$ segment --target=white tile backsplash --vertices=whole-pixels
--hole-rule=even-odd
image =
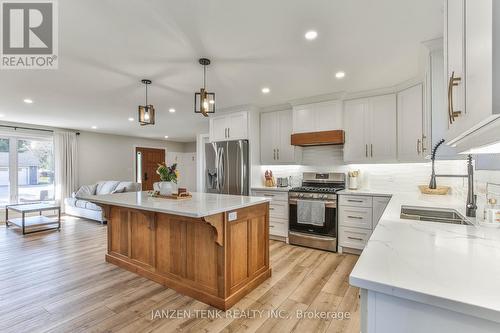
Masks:
[[[431,173],[431,162],[415,163],[373,164],[343,164],[342,146],[324,146],[322,147],[308,147],[303,149],[303,165],[273,165],[261,166],[262,182],[265,170],[272,170],[275,177],[292,177],[292,186],[299,186],[303,172],[342,172],[346,173],[351,170],[360,170],[359,186],[376,190],[407,192],[418,191],[417,186],[428,184]],[[482,216],[482,210],[486,201],[486,182],[500,184],[500,171],[490,171],[480,170],[475,172],[475,190],[478,197],[478,216]],[[438,160],[435,167],[437,174],[467,174],[466,160]],[[437,178],[437,184],[451,186],[453,194],[466,196],[467,190],[467,178]],[[254,184],[259,186],[264,184]]]

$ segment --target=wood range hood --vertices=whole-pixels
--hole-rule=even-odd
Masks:
[[[344,144],[344,130],[331,130],[325,131],[291,134],[291,145],[304,147],[309,146],[339,145]]]

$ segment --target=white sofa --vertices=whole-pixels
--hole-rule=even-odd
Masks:
[[[66,214],[93,220],[103,223],[107,222],[106,221],[101,208],[93,203],[85,200],[78,199],[79,196],[84,195],[98,195],[141,191],[141,184],[139,183],[123,181],[101,181],[96,184],[90,185],[83,185],[75,192],[73,192],[71,198],[64,198],[65,212]]]

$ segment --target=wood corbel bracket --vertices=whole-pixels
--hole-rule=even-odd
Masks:
[[[220,246],[224,246],[224,229],[223,214],[218,214],[214,215],[208,216],[202,218],[205,222],[209,224],[214,228],[215,232],[215,242]]]

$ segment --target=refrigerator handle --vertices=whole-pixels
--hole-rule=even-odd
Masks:
[[[225,184],[224,185],[225,169],[224,163],[225,159],[224,155],[225,153],[223,147],[221,147],[219,148],[218,159],[218,168],[219,166],[218,175],[218,187],[219,193],[221,192]]]
[[[240,166],[240,187],[241,185],[240,191],[240,195],[243,195],[244,189],[244,181],[245,183],[244,174],[245,170],[244,169],[244,163],[242,141],[239,141],[238,144],[239,153],[240,163],[239,168]]]

